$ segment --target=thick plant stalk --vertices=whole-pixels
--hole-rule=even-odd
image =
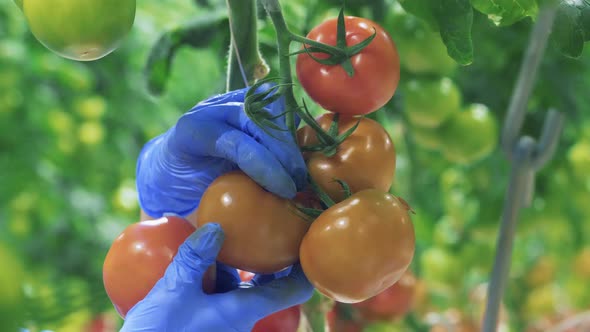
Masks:
[[[230,91],[246,87],[251,85],[257,80],[263,78],[268,74],[269,70],[268,66],[259,52],[257,32],[257,9],[255,0],[226,0],[229,14],[229,23],[231,38],[229,53],[226,90]]]

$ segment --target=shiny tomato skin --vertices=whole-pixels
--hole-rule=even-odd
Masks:
[[[299,326],[301,313],[300,305],[297,305],[292,307],[279,311],[268,316],[258,321],[253,328],[251,332],[296,332]]]
[[[307,53],[298,54],[296,65],[296,71],[297,77],[306,93],[318,104],[328,111],[344,114],[354,115],[367,114],[375,111],[385,105],[392,97],[397,89],[400,77],[400,62],[395,43],[384,29],[376,23],[367,19],[357,17],[347,16],[345,20],[347,45],[351,46],[361,42],[376,32],[376,36],[366,48],[350,58],[354,71],[353,77],[349,76],[341,65],[326,65],[318,63]],[[335,46],[337,38],[337,18],[325,21],[310,31],[306,38],[322,43]],[[319,53],[311,53],[318,58],[326,58],[327,54]]]
[[[147,220],[129,225],[114,241],[106,256],[103,266],[103,281],[107,293],[119,314],[124,318],[129,310],[138,302],[146,296],[156,283],[164,274],[167,267],[172,261],[180,246],[196,229],[183,218],[170,216],[154,220]]]
[[[198,227],[210,222],[219,223],[224,231],[225,239],[217,260],[238,269],[256,273],[273,273],[284,269],[298,261],[300,243],[310,224],[296,208],[294,202],[275,195],[267,191],[241,171],[233,171],[218,177],[207,189],[203,195],[197,210],[196,223]]]
[[[301,264],[306,275],[310,281],[320,292],[336,301],[344,303],[354,303],[364,301],[387,289],[400,279],[412,261],[415,249],[415,239],[414,228],[408,212],[410,207],[402,199],[375,189],[368,189],[359,192],[323,212],[312,224],[301,245],[300,252]]]
[[[416,278],[410,270],[407,270],[405,274],[393,285],[375,296],[363,302],[352,304],[360,313],[363,319],[370,322],[385,320],[399,319],[406,315],[411,309],[413,305],[416,286]]]
[[[359,125],[352,134],[343,142],[339,146],[335,155],[328,157],[321,152],[309,152],[304,154],[310,175],[329,196],[336,201],[342,201],[345,197],[341,185],[333,180],[337,178],[346,182],[353,193],[366,189],[374,188],[385,192],[389,191],[394,179],[396,164],[396,153],[394,144],[386,130],[377,121],[367,118],[362,118]],[[318,144],[317,136],[311,127],[305,126],[297,131],[298,145],[303,146]],[[355,125],[359,118],[341,115],[339,119],[339,133],[342,134]],[[324,130],[328,130],[333,120],[334,114],[326,113],[316,119]]]

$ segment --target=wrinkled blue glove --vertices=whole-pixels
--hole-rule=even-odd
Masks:
[[[217,288],[226,288],[226,292],[207,295],[202,291],[202,281],[204,273],[215,261],[223,241],[223,232],[218,224],[210,223],[201,227],[183,243],[174,259],[167,269],[163,278],[159,280],[149,294],[129,311],[121,332],[210,332],[250,332],[257,321],[273,313],[307,301],[313,293],[313,288],[298,265],[291,268],[287,275],[257,275],[253,281],[254,286],[250,288],[236,288],[239,282],[239,277],[235,269],[227,268],[221,275],[218,267]]]
[[[302,189],[305,185],[307,171],[304,161],[292,134],[288,131],[271,130],[272,136],[266,133],[246,116],[242,108],[247,88],[234,91],[205,100],[183,115],[171,129],[147,143],[142,150],[138,159],[136,174],[136,179],[140,206],[150,217],[158,218],[168,211],[185,217],[198,207],[201,196],[214,179],[225,173],[239,168],[267,190],[285,198],[293,198],[298,190]],[[268,111],[277,117],[273,122],[286,130],[285,116],[279,116],[285,111],[284,97],[266,107]],[[262,86],[259,91],[270,88],[270,85]]]

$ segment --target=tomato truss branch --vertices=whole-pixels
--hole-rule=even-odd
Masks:
[[[277,33],[277,45],[279,61],[281,84],[282,85],[278,93],[284,95],[287,109],[286,120],[287,128],[295,135],[297,129],[294,120],[295,113],[306,123],[312,127],[321,138],[328,142],[334,143],[334,139],[324,131],[310,114],[306,111],[305,107],[300,107],[295,99],[293,88],[292,73],[290,58],[291,54],[289,50],[293,35],[288,28],[286,23],[278,0],[260,0],[265,9],[268,13],[271,19]]]

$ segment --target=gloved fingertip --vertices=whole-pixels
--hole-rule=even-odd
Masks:
[[[190,247],[204,259],[216,257],[221,247],[224,240],[224,234],[221,226],[217,223],[207,223],[195,231],[187,240]]]
[[[304,167],[297,167],[294,171],[294,179],[296,186],[297,191],[301,191],[307,187],[307,169]]]
[[[275,194],[287,199],[293,199],[295,196],[297,192],[297,186],[295,182],[290,178],[289,178],[282,182],[279,189],[275,191]]]

